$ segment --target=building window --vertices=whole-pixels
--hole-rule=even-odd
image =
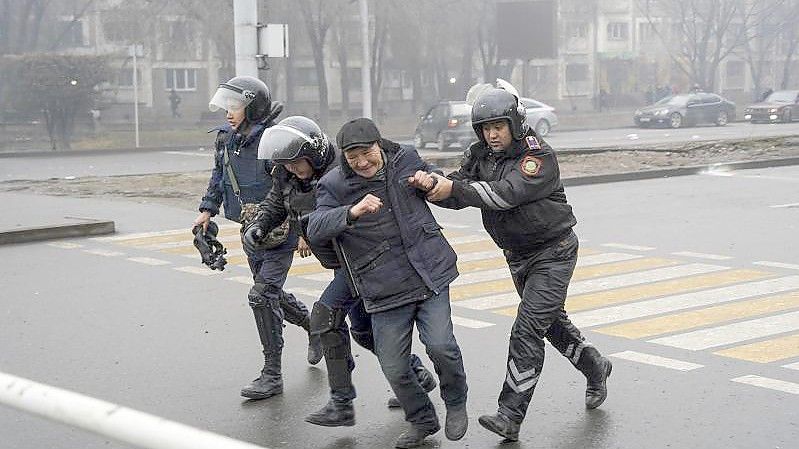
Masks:
[[[85,46],[83,30],[83,25],[80,20],[76,20],[70,16],[68,17],[59,17],[59,29],[63,30],[62,39],[58,42],[59,48],[68,48]]]
[[[608,40],[628,40],[628,24],[623,22],[612,22],[607,24],[607,36]]]
[[[573,64],[568,64],[566,67],[566,82],[575,82],[584,81],[588,80],[588,76],[589,68],[588,64],[578,63]]]
[[[576,38],[583,39],[587,38],[588,32],[588,24],[584,22],[580,22],[578,23],[572,23],[570,27],[570,33],[572,38]]]
[[[657,34],[655,28],[655,24],[648,22],[643,22],[638,24],[638,38],[640,42],[648,42],[654,40]]]
[[[197,89],[197,69],[166,69],[166,90],[170,90],[174,89],[178,91],[193,91]]]
[[[117,76],[117,83],[118,87],[129,88],[133,88],[133,72],[132,68],[128,67],[123,67],[118,71]],[[137,81],[140,86],[142,83],[141,70],[138,68],[136,72],[137,76]]]

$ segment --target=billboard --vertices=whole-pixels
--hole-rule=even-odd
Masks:
[[[497,3],[497,17],[496,36],[498,47],[498,55],[500,59],[517,59],[528,60],[538,58],[557,58],[556,24],[557,18],[557,5],[555,0],[531,0],[529,1],[510,1]]]

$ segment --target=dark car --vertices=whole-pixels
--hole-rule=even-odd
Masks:
[[[465,148],[476,139],[471,123],[471,106],[464,101],[445,101],[437,104],[429,109],[422,117],[420,122],[417,126],[414,135],[414,145],[419,149],[423,149],[429,142],[435,142],[440,151],[446,150],[453,144],[458,143],[460,148]]]
[[[790,123],[795,119],[799,119],[799,90],[784,90],[773,92],[762,102],[751,105],[744,110],[744,119],[753,123],[760,122],[771,123],[781,121],[779,122]]]
[[[673,128],[677,128],[705,123],[723,126],[735,118],[735,104],[719,95],[711,93],[697,92],[699,93],[681,94],[675,95],[664,98],[654,104],[635,111],[634,121],[638,127],[660,126],[667,126]]]

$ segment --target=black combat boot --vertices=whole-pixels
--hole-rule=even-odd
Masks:
[[[428,393],[437,387],[437,383],[435,377],[431,372],[422,365],[420,365],[413,368],[419,383],[426,393]],[[387,403],[387,408],[399,408],[401,405],[396,397],[391,397]]]
[[[513,421],[508,417],[500,412],[493,415],[481,415],[478,420],[483,427],[503,437],[509,441],[518,441],[518,437],[520,428],[520,424]]]
[[[355,425],[354,410],[351,400],[345,403],[336,403],[330,399],[324,407],[306,417],[305,421],[312,424],[329,427],[351,426]]]
[[[434,434],[440,430],[440,426],[437,422],[431,427],[421,428],[412,425],[410,429],[402,433],[397,440],[394,447],[402,449],[418,447],[422,445],[426,437]]]
[[[250,399],[265,399],[283,393],[283,385],[281,373],[281,354],[265,354],[265,365],[261,372],[261,376],[245,387],[241,391],[241,396]]]
[[[318,364],[321,360],[324,354],[324,349],[323,349],[320,336],[312,334],[309,332],[308,336],[309,342],[308,347],[307,360],[309,364],[314,365]]]
[[[587,384],[585,396],[585,404],[588,409],[594,409],[600,406],[605,400],[607,396],[607,391],[606,380],[610,376],[612,369],[612,364],[610,360],[602,356],[596,348],[589,346],[584,349],[576,366],[585,376],[587,380]]]

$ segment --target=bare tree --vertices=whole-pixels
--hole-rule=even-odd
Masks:
[[[660,38],[669,50],[669,55],[677,67],[695,84],[709,90],[715,90],[718,71],[721,62],[742,43],[746,36],[744,27],[732,25],[741,22],[741,17],[751,17],[755,2],[748,5],[738,0],[636,0],[635,4],[642,16],[647,20],[655,34]]]
[[[784,18],[795,18],[786,22],[781,34],[781,40],[784,44],[785,48],[785,59],[782,78],[780,85],[780,89],[787,89],[791,83],[791,71],[793,60],[799,46],[799,25],[795,19],[799,14],[799,1],[795,0],[789,0],[784,7]]]
[[[333,10],[338,7],[338,1],[332,0],[297,0],[312,49],[317,78],[317,84],[319,99],[319,124],[322,128],[326,128],[329,122],[329,101],[325,61],[325,44],[332,21]]]

